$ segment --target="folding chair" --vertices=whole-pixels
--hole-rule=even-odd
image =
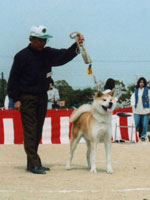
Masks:
[[[115,142],[115,141],[119,142],[123,142],[127,141],[136,142],[137,140],[136,133],[137,135],[134,123],[133,115],[128,113],[123,112],[119,112],[116,114],[119,118],[119,120],[116,120],[115,128],[115,132],[113,141]],[[120,125],[121,120],[123,123],[123,126],[122,123]],[[130,120],[128,120],[129,116],[130,118]],[[119,132],[118,130],[119,127]],[[118,135],[119,133],[119,137]],[[122,117],[122,120],[121,119]],[[130,121],[130,124],[129,122]]]

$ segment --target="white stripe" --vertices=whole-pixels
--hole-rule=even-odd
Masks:
[[[60,117],[60,138],[61,144],[66,144],[70,143],[69,138],[69,117]]]
[[[83,193],[87,192],[96,193],[102,192],[102,190],[49,190],[46,192],[51,193]],[[140,191],[149,191],[150,189],[150,188],[126,188],[128,189],[124,189],[112,190],[107,190],[105,191],[116,192],[125,192]],[[45,192],[44,190],[43,192]]]
[[[125,192],[138,191],[149,191],[150,189],[150,188],[129,188],[125,189],[122,189],[116,190],[120,192]],[[116,191],[115,189],[114,191]]]
[[[101,190],[64,190],[66,189],[62,190],[40,190],[37,192],[42,193],[86,193],[84,192],[99,193],[103,191]],[[115,193],[113,192],[130,192],[134,191],[132,192],[137,191],[150,191],[150,188],[128,188],[126,189],[110,190],[104,190],[106,191]],[[1,188],[0,193],[17,193],[17,191],[13,190],[2,189]],[[34,191],[30,190],[25,191],[27,192],[34,193]]]
[[[112,132],[113,142],[115,139],[115,134],[117,121],[117,115],[113,115],[112,118]]]
[[[117,117],[117,140],[121,140],[122,138],[120,128],[120,117]]]
[[[42,144],[51,144],[52,143],[51,140],[51,118],[47,117],[46,119],[45,117],[44,127],[43,125],[42,139]]]
[[[49,190],[46,192],[51,193],[83,193],[87,192],[98,193],[102,191],[100,190]]]
[[[128,123],[128,127],[129,125],[128,129],[129,139],[131,141],[132,139],[132,142],[136,142],[136,136],[135,138],[136,134],[135,127],[133,115],[132,113],[128,113],[132,115],[131,117],[127,117],[128,121],[127,119]]]
[[[17,191],[4,190],[0,190],[0,193],[6,193],[10,192],[13,193]]]
[[[118,119],[120,119],[117,115],[113,115],[112,118],[112,133],[113,141],[118,140],[122,139],[121,138],[120,127],[119,128],[120,124],[120,120]]]
[[[3,118],[4,130],[4,144],[14,144],[14,132],[13,119]]]

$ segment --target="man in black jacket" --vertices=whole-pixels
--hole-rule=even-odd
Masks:
[[[47,109],[47,92],[51,78],[51,67],[56,66],[62,65],[72,60],[79,52],[78,47],[76,42],[70,48],[66,49],[56,49],[49,47],[45,47],[48,38],[53,37],[47,34],[46,26],[32,26],[30,34],[30,44],[25,48],[19,52],[15,55],[8,82],[8,86],[7,91],[9,96],[13,99],[14,103],[14,108],[20,111],[21,115],[24,133],[24,145],[25,151],[27,155],[27,170],[33,173],[40,174],[45,174],[45,171],[50,169],[46,167],[42,166],[41,160],[38,154],[38,148],[42,134],[42,130]],[[80,33],[77,35],[79,43],[84,40],[83,36]]]

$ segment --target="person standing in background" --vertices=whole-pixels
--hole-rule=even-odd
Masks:
[[[49,86],[49,89],[47,93],[48,95],[48,107],[47,105],[48,109],[56,108],[59,108],[59,104],[58,106],[57,102],[60,98],[58,89],[54,87],[54,82],[52,78]]]
[[[150,90],[145,86],[147,86],[147,82],[145,78],[144,77],[140,77],[138,81],[134,92],[131,97],[131,105],[133,110],[134,116],[135,125],[136,129],[139,127],[140,121],[141,119],[142,127],[142,131],[139,137],[140,137],[141,141],[145,141],[147,136],[148,118],[150,111]]]
[[[104,90],[103,93],[108,93],[112,91],[113,89],[114,91],[115,85],[115,80],[111,78],[107,79],[107,80],[104,86]]]

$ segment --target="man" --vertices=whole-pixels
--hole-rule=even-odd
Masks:
[[[47,93],[48,95],[48,104],[47,108],[50,109],[54,108],[58,108],[59,106],[57,103],[57,102],[60,98],[59,94],[58,89],[54,87],[54,82],[52,78],[49,86],[49,89]]]
[[[41,160],[38,154],[38,148],[42,133],[42,130],[47,109],[47,92],[51,78],[51,67],[56,66],[63,65],[71,60],[77,55],[79,51],[76,42],[70,48],[66,49],[56,49],[49,47],[45,47],[48,38],[52,38],[52,36],[48,34],[45,26],[39,26],[34,26],[31,28],[29,40],[30,40],[30,44],[25,48],[19,52],[15,55],[14,60],[10,74],[8,82],[8,86],[7,90],[9,97],[13,99],[14,103],[14,108],[20,111],[21,115],[24,133],[24,148],[27,155],[27,170],[33,173],[40,174],[45,174],[45,171],[50,169],[46,167],[42,166]],[[80,43],[84,40],[83,36],[79,33],[77,36]]]

